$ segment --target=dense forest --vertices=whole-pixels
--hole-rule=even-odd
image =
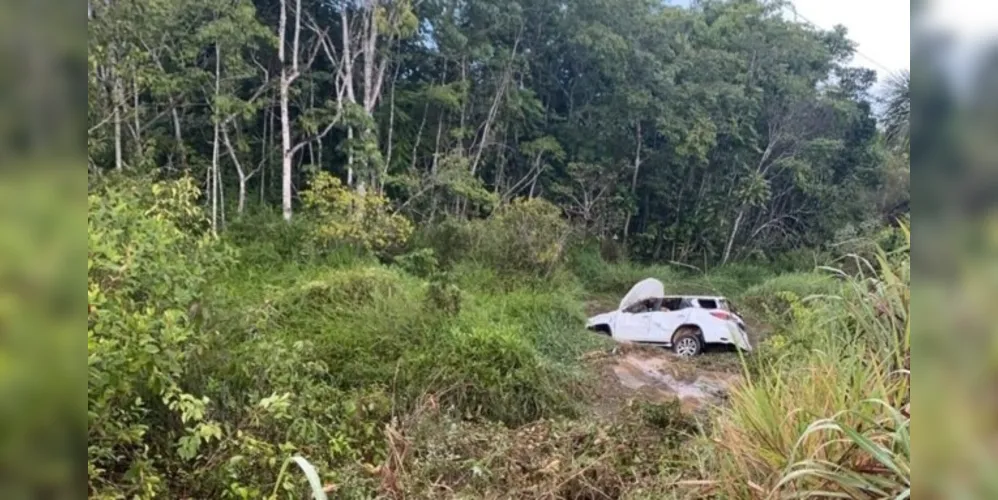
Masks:
[[[204,191],[213,226],[220,229],[246,212],[279,207],[291,219],[315,172],[329,172],[351,189],[389,197],[393,210],[419,223],[487,215],[516,197],[544,197],[590,235],[619,241],[634,258],[715,265],[733,260],[767,258],[793,248],[818,246],[833,239],[838,230],[890,219],[907,209],[906,161],[888,153],[873,112],[875,72],[849,65],[854,48],[843,28],[825,31],[791,20],[784,2],[702,1],[687,9],[649,0],[552,2],[430,1],[315,2],[294,0],[256,2],[160,0],[152,2],[90,2],[88,155],[91,171],[159,169],[160,176],[192,175]]]
[[[855,46],[845,29],[822,30],[797,19],[786,1],[700,0],[681,6],[654,0],[354,0],[112,0],[88,3],[88,496],[92,498],[482,498],[592,499],[645,498],[910,498],[910,386],[909,73],[878,80],[874,71],[852,65]],[[614,310],[628,289],[648,276],[660,280],[668,293],[724,295],[745,319],[753,348],[681,358],[663,349],[629,345],[585,329],[587,316]],[[78,480],[78,466],[61,472],[24,474],[29,491],[0,487],[0,497],[53,492]],[[671,385],[635,389],[618,372],[629,363],[658,363],[658,379],[696,389],[689,398]],[[61,439],[40,421],[25,424],[42,444]]]

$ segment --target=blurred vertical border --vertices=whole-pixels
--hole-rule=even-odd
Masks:
[[[85,450],[86,422],[84,344],[82,330],[74,332],[74,318],[82,318],[84,253],[83,218],[87,178],[84,135],[87,94],[85,79],[88,57],[82,4],[58,0],[34,0],[23,2],[5,2],[0,10],[0,499],[80,497],[85,494],[86,474]]]
[[[915,288],[912,294],[914,390],[911,413],[917,417],[914,460],[916,473],[913,481],[918,495],[930,498],[998,498],[998,352],[998,130],[998,7],[991,2],[912,1],[912,98],[911,147],[912,197],[915,201],[912,252]]]

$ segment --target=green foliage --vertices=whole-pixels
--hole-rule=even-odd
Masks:
[[[672,446],[693,429],[674,406],[648,407],[628,423],[641,428],[539,425],[557,435],[537,447],[506,446],[511,426],[575,414],[584,392],[583,354],[607,347],[605,338],[583,333],[583,300],[613,304],[635,283],[649,276],[662,280],[668,292],[723,294],[775,331],[746,363],[748,380],[718,421],[720,497],[744,498],[766,493],[898,494],[907,483],[907,432],[891,412],[861,402],[872,397],[896,407],[899,368],[908,356],[908,269],[906,253],[881,250],[906,245],[907,230],[883,230],[880,221],[907,211],[907,80],[893,90],[884,142],[868,102],[874,73],[847,66],[854,49],[842,30],[822,31],[785,17],[781,1],[704,1],[682,8],[647,0],[549,2],[311,3],[300,6],[304,30],[277,40],[278,6],[272,2],[155,0],[93,3],[88,28],[88,149],[91,172],[156,170],[181,180],[153,182],[92,176],[88,204],[88,487],[92,497],[300,498],[308,492],[302,479],[286,472],[292,461],[305,470],[311,490],[331,482],[342,497],[401,496],[405,465],[433,479],[413,478],[419,493],[442,495],[438,482],[468,496],[617,497],[676,473]],[[470,452],[483,442],[501,451],[474,464],[433,447],[406,465],[405,446],[391,431],[430,400],[449,426],[439,441]],[[288,222],[272,206],[289,183],[303,209]],[[216,207],[220,240],[209,235],[201,203]],[[363,53],[366,72],[336,59]],[[194,179],[219,187],[201,201]],[[326,37],[346,19],[353,35]],[[290,146],[290,173],[276,167]],[[598,242],[569,249],[573,237]],[[528,463],[532,485],[518,484]],[[640,492],[661,499],[665,487]]]
[[[232,254],[210,236],[195,231],[205,223],[196,202],[198,192],[190,178],[153,183],[113,179],[88,195],[88,416],[88,483],[92,494],[154,496],[164,492],[166,463],[191,461],[203,445],[221,438],[219,424],[205,417],[209,399],[189,393],[184,381],[193,357],[205,346],[204,318],[214,313],[202,303],[209,276],[232,261]]]
[[[876,276],[847,276],[837,295],[820,300],[802,301],[790,292],[783,293],[791,308],[786,327],[764,344],[746,383],[731,393],[731,405],[718,419],[712,439],[721,493],[732,498],[758,494],[798,497],[831,496],[897,498],[910,497],[910,419],[907,415],[910,392],[909,296],[910,284],[907,228],[901,227],[907,240],[895,250],[878,249]]]
[[[326,172],[319,172],[313,176],[309,188],[301,194],[305,208],[311,211],[310,216],[315,222],[313,236],[320,247],[330,247],[340,245],[351,245],[380,254],[389,253],[402,247],[413,231],[411,222],[403,216],[390,211],[387,199],[379,195],[362,193],[344,187],[339,179]]]
[[[510,204],[502,207],[490,218],[483,221],[475,228],[477,233],[475,254],[502,271],[519,272],[541,275],[548,275],[561,263],[569,228],[561,216],[561,211],[554,205],[542,199],[533,198],[517,200]]]
[[[510,276],[549,276],[564,262],[564,251],[569,235],[569,228],[557,207],[547,201],[535,198],[518,200],[498,208],[492,216],[486,219],[464,222],[454,219],[449,219],[435,225],[423,228],[416,237],[416,245],[426,245],[432,248],[442,266],[448,268],[463,260],[470,260]]]
[[[218,206],[217,221],[234,219],[259,187],[261,206],[281,200],[285,179],[307,204],[319,203],[309,192],[325,190],[319,197],[349,201],[354,191],[340,193],[321,178],[308,191],[302,165],[365,185],[372,195],[356,211],[328,202],[315,236],[326,245],[343,241],[381,253],[405,239],[404,225],[378,201],[388,194],[411,222],[482,217],[520,195],[555,202],[580,233],[609,240],[616,235],[626,255],[640,261],[696,263],[697,267],[762,256],[772,258],[798,247],[822,248],[842,226],[906,211],[905,153],[899,151],[905,125],[906,80],[894,85],[884,141],[871,110],[872,71],[848,66],[853,47],[842,30],[822,31],[783,16],[781,2],[702,2],[687,8],[647,0],[589,1],[567,11],[542,0],[510,4],[478,1],[458,9],[448,2],[424,8],[407,1],[358,6],[313,4],[302,6],[306,29],[277,41],[277,5],[246,1],[155,0],[148,4],[96,3],[88,27],[88,148],[92,170],[130,167],[141,172],[163,166],[203,179],[216,172],[221,189],[210,191]],[[299,61],[289,84],[288,146],[283,145],[275,67]],[[342,57],[369,52],[373,78],[360,78],[361,66],[342,65]],[[293,149],[291,173],[275,168],[285,146]],[[328,37],[343,20],[357,27],[351,37]],[[134,133],[115,134],[114,117],[123,118]],[[278,61],[278,45],[299,50]],[[418,30],[425,35],[417,44],[411,40]]]
[[[810,272],[808,273],[786,273],[778,275],[751,287],[744,291],[739,298],[739,305],[755,313],[778,318],[790,311],[792,304],[801,299],[806,299],[813,296],[828,296],[841,294],[842,284],[832,275],[828,273]]]
[[[439,262],[432,248],[420,248],[411,252],[394,257],[394,262],[407,272],[416,276],[427,278],[435,274],[439,268]]]

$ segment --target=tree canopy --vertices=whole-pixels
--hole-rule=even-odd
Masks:
[[[587,236],[620,240],[636,258],[717,263],[819,244],[844,225],[874,217],[876,193],[890,180],[884,144],[870,103],[874,72],[848,65],[855,47],[841,26],[826,32],[784,16],[785,2],[754,0],[703,0],[682,8],[651,0],[518,0],[377,0],[318,2],[310,0],[156,0],[147,2],[115,1],[90,4],[88,149],[91,171],[158,169],[165,177],[188,173],[201,182],[217,229],[252,206],[282,205],[288,218],[300,204],[298,197],[318,170],[339,177],[348,188],[387,196],[396,209],[417,222],[485,216],[517,197],[542,197],[554,202]]]

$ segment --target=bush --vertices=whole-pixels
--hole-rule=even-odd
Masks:
[[[301,195],[305,208],[310,211],[308,215],[314,223],[312,235],[319,247],[349,245],[382,255],[391,255],[399,252],[413,232],[412,223],[400,214],[390,212],[388,198],[372,193],[364,194],[344,187],[339,179],[326,172],[319,172],[312,178],[310,186]]]
[[[417,243],[433,249],[443,267],[450,268],[464,260],[487,266],[506,276],[519,276],[542,277],[550,276],[564,260],[564,249],[569,233],[569,228],[558,207],[541,198],[517,200],[498,209],[490,218],[467,221],[448,219],[434,226],[421,230],[416,239]]]
[[[409,245],[414,252],[424,248],[432,250],[441,268],[450,269],[458,262],[469,257],[474,242],[475,234],[471,223],[453,218],[448,218],[435,224],[428,224],[420,227],[414,235]]]
[[[303,217],[296,217],[289,221],[284,220],[279,210],[262,209],[253,213],[245,214],[230,222],[222,236],[229,242],[240,249],[240,263],[245,267],[266,267],[277,263],[300,262],[310,262],[321,255],[312,243],[311,235],[313,231],[312,223]]]
[[[156,496],[164,491],[168,463],[192,459],[203,442],[219,438],[218,425],[205,419],[206,399],[186,391],[184,379],[192,358],[204,345],[203,312],[206,308],[202,300],[211,275],[232,261],[232,252],[202,231],[206,224],[197,204],[198,190],[190,178],[159,182],[117,179],[98,187],[88,195],[88,416],[88,481],[91,494],[98,496]]]
[[[789,273],[778,275],[763,282],[749,288],[738,298],[738,303],[742,308],[752,311],[757,315],[776,316],[782,316],[789,311],[793,298],[804,299],[816,295],[839,295],[842,290],[842,282],[831,275],[814,272],[808,273]]]
[[[395,257],[394,262],[405,271],[418,277],[428,278],[437,273],[439,266],[439,262],[436,257],[434,249],[430,248],[420,248],[408,253]]]
[[[575,407],[568,386],[573,380],[555,364],[546,361],[530,341],[521,335],[519,325],[494,322],[490,324],[461,325],[444,332],[438,332],[432,347],[417,354],[412,352],[404,368],[409,378],[410,396],[415,398],[426,392],[438,392],[440,401],[466,417],[482,417],[516,426],[539,418],[574,412]]]
[[[479,252],[492,258],[493,262],[501,264],[500,268],[531,273],[549,274],[562,261],[564,245],[569,233],[567,222],[562,218],[560,208],[540,198],[518,199],[499,209],[497,214],[484,222],[484,231],[480,233]]]

